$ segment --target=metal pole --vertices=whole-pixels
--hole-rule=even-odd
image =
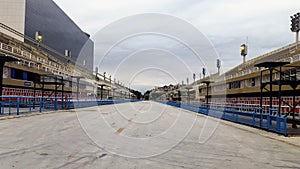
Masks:
[[[66,106],[64,106],[64,100],[65,102],[64,97],[64,82],[62,85],[62,97],[61,101],[62,105],[62,109],[66,108]]]
[[[190,97],[189,88],[187,89],[188,91],[188,106],[190,103]]]
[[[43,78],[43,84],[42,84],[42,96],[41,96],[41,102],[40,102],[40,112],[42,110],[42,107],[43,107],[44,98],[43,98],[44,97],[44,82],[45,82]],[[43,77],[44,78],[44,77]]]
[[[35,109],[35,105],[36,93],[36,76],[35,79],[34,85],[34,89],[33,98],[34,96],[33,103],[33,109]]]
[[[0,77],[1,75],[0,80],[0,86],[1,84],[0,89],[0,102],[2,102],[2,94],[3,82],[3,70],[5,62],[6,61],[0,61],[0,67],[1,65],[0,70]],[[1,107],[2,109],[2,103],[0,105],[0,115],[2,112]]]
[[[298,86],[294,86],[296,87],[293,87],[293,93],[294,91],[293,98],[293,117],[292,128],[297,128],[295,117],[296,102],[295,96],[296,88]]]
[[[62,84],[61,82],[62,86],[62,94],[61,99],[62,109],[66,108],[64,105],[64,79],[65,78],[61,77],[62,79],[61,80]]]
[[[79,98],[79,83],[80,79],[81,78],[77,77],[77,91],[76,95],[77,101]]]
[[[263,90],[262,77],[262,72],[263,72],[261,69],[260,82],[260,105],[261,111],[263,107],[262,108],[263,100]]]
[[[207,81],[206,86],[207,84],[207,88],[206,99],[206,103],[208,107],[208,93],[209,87],[209,83]]]
[[[58,80],[57,78],[59,77],[55,77],[55,99],[57,99],[57,95],[58,85],[57,79]]]
[[[270,67],[269,69],[270,73],[270,107],[268,108],[272,108],[272,103],[273,99],[272,101],[273,94],[272,91],[273,93],[272,88],[272,76],[273,68]]]
[[[281,87],[282,83],[281,85],[282,75],[282,68],[280,65],[280,68],[279,77],[280,75],[279,80],[279,91],[278,102],[279,100],[278,105],[279,103],[278,107],[279,107],[278,111],[278,115],[281,116],[281,95],[282,85]]]
[[[296,34],[296,50],[298,48],[299,36],[299,31],[297,31]]]
[[[55,110],[58,110],[58,103],[57,92],[58,88],[57,77],[55,77],[55,100],[54,98],[55,102]]]

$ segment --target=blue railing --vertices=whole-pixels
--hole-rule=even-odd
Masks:
[[[88,107],[103,105],[116,104],[128,102],[134,102],[137,100],[101,100],[91,99],[79,100],[67,98],[61,99],[63,98],[47,97],[41,97],[19,96],[1,96],[0,106],[1,110],[0,111],[0,115],[13,115],[13,114],[17,115],[25,113],[37,112],[41,112],[53,110],[63,110]]]
[[[255,127],[263,129],[285,135],[287,135],[287,118],[280,116],[277,109],[270,109],[267,113],[260,108],[247,107],[241,106],[235,106],[213,105],[203,105],[199,106],[183,104],[176,102],[172,102],[156,101],[158,102],[172,106],[188,110],[217,118],[227,120],[232,122],[244,124]]]
[[[90,107],[95,106],[108,105],[113,104],[117,104],[131,102],[135,102],[139,100],[120,99],[122,100],[97,100],[91,99],[93,100],[74,100],[70,102],[70,106],[69,109],[78,108]]]

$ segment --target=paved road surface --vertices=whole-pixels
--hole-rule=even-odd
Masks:
[[[138,102],[81,109],[76,111],[64,112],[28,117],[0,120],[0,168],[36,169],[45,168],[80,168],[120,169],[127,168],[132,169],[139,168],[144,169],[151,168],[155,169],[200,168],[236,168],[240,169],[253,168],[300,168],[300,147],[270,138],[256,133],[267,133],[261,130],[245,127],[241,128],[234,124],[230,125],[201,115],[197,115],[191,112],[153,102]]]

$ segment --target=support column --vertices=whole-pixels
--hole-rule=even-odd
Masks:
[[[279,77],[280,75],[279,80],[279,85],[278,83],[279,87],[279,91],[277,92],[279,92],[278,97],[278,105],[279,103],[278,108],[279,106],[278,111],[278,115],[281,116],[281,97],[282,83],[281,85],[282,81],[281,83],[282,79],[282,68],[280,65],[280,68]]]
[[[260,78],[260,105],[261,111],[263,109],[262,104],[263,106],[263,90],[262,77],[262,71],[259,73],[261,73]]]
[[[35,109],[36,93],[36,76],[35,78],[34,85],[33,98],[34,98],[33,101],[33,109]]]
[[[79,86],[80,78],[76,78],[77,80],[77,85],[76,98],[78,101],[79,97]]]
[[[270,79],[270,98],[269,96],[270,100],[270,104],[269,108],[271,109],[273,105],[272,106],[273,97],[273,93],[272,84],[273,86],[272,82],[273,82],[272,78],[273,68],[270,67],[269,69],[270,73],[270,77],[269,75]]]
[[[64,106],[64,100],[65,102],[64,97],[64,84],[65,86],[64,81],[62,77],[62,98],[61,99],[62,109],[66,108],[66,106]]]
[[[292,128],[297,128],[296,122],[295,115],[296,112],[295,112],[297,104],[296,103],[296,96],[295,92],[296,94],[296,89],[298,85],[296,84],[292,84],[291,86],[293,89],[293,106],[292,111],[293,115]]]
[[[0,86],[1,84],[0,89],[0,102],[2,102],[2,94],[3,82],[3,69],[5,62],[5,61],[0,60],[0,77],[1,75],[0,80]],[[2,112],[2,103],[0,105],[0,115]]]

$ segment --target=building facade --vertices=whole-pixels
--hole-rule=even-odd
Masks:
[[[24,38],[1,28],[1,32],[2,32],[11,36],[30,45],[36,45],[29,39],[36,39],[36,34],[38,33],[42,36],[41,49],[63,62],[71,61],[75,64],[83,67],[92,71],[94,56],[94,44],[89,35],[81,30],[64,12],[53,0],[0,0],[0,22],[26,36]],[[43,44],[46,46],[51,48],[51,50],[42,48]],[[66,55],[66,57],[62,57],[62,55]]]

